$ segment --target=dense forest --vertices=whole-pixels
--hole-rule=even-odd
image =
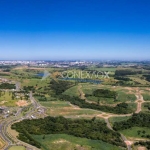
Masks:
[[[131,128],[132,127],[145,127],[150,128],[150,114],[148,113],[140,113],[138,114],[133,114],[133,116],[129,119],[125,121],[117,122],[114,123],[113,129],[117,131]],[[150,149],[150,141],[141,141],[134,144],[137,145],[141,145],[147,147],[147,149]],[[142,137],[144,137],[150,139],[150,135],[145,132],[147,131],[143,130],[142,133]],[[138,131],[139,136],[141,133],[141,131]]]
[[[113,127],[115,131],[116,130],[118,131],[121,130],[128,129],[132,127],[138,126],[139,127],[146,127],[150,128],[150,114],[148,113],[140,113],[138,114],[133,114],[133,116],[129,119],[127,121],[115,122]]]
[[[145,79],[149,82],[150,82],[150,75],[144,75],[142,76],[146,78]]]
[[[84,100],[79,98],[80,97],[74,97],[67,95],[62,94],[63,92],[72,86],[76,85],[74,84],[76,83],[65,81],[61,81],[55,82],[57,81],[52,80],[50,84],[51,89],[54,91],[54,95],[52,95],[60,100],[65,101],[69,101],[71,104],[76,105],[82,108],[86,108],[93,109],[101,111],[113,113],[118,114],[128,114],[133,112],[133,111],[129,106],[127,103],[122,103],[118,104],[114,107],[113,107],[102,105],[97,104],[93,103],[89,103]],[[99,89],[95,91],[94,94],[98,96],[102,96],[111,97],[115,98],[116,96],[116,92],[107,90]]]
[[[122,76],[131,75],[142,74],[142,71],[135,71],[124,69],[126,70],[116,70],[115,72],[115,76]]]
[[[138,141],[140,142],[137,142],[133,145],[137,145],[144,146],[149,150],[150,150],[150,141],[144,141],[146,142],[142,141]]]
[[[127,77],[115,76],[114,79],[124,81],[133,81],[131,79]]]
[[[79,106],[81,108],[87,108],[101,111],[113,113],[118,114],[128,114],[133,112],[133,111],[130,107],[129,109],[129,105],[126,103],[122,103],[118,104],[114,107],[113,107],[102,105],[97,104],[93,103],[89,103],[84,100],[79,98],[80,97],[71,97],[67,95],[61,95],[60,94],[59,99],[65,101],[69,101],[71,104]]]
[[[50,85],[49,85],[52,90],[53,90],[54,94],[55,95],[59,95],[71,87],[75,85],[75,83],[74,82],[64,81],[59,80],[57,83],[55,80],[51,80]]]
[[[112,91],[105,89],[98,89],[93,92],[93,96],[98,97],[112,98],[114,98],[115,99],[117,95],[118,94],[114,91]]]
[[[34,92],[35,90],[34,86],[24,86],[23,89],[26,93],[30,92],[30,91]]]
[[[51,117],[49,116],[43,119],[29,120],[24,120],[20,122],[16,123],[12,125],[12,129],[14,129],[18,131],[19,133],[19,139],[23,141],[38,147],[40,148],[42,146],[32,138],[32,134],[37,135],[56,134],[65,134],[72,135],[78,137],[86,138],[94,140],[101,140],[108,143],[119,146],[125,146],[123,142],[119,133],[111,130],[106,127],[106,123],[103,122],[95,119],[95,118],[90,119],[92,120],[80,119],[67,119],[63,117]],[[47,137],[45,136],[44,136],[45,138]]]
[[[1,83],[3,84],[0,84],[0,89],[15,89],[16,88],[14,84],[5,83]]]

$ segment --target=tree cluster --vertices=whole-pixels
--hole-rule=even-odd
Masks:
[[[1,85],[0,83],[0,89],[15,89],[15,85],[13,84],[6,83],[2,83]]]
[[[150,114],[148,113],[141,113],[137,114],[133,114],[133,116],[129,119],[127,121],[115,122],[113,127],[115,131],[116,130],[117,131],[131,128],[132,127],[146,127],[150,128]]]
[[[118,94],[114,91],[112,91],[105,89],[98,89],[93,92],[93,96],[98,97],[112,98],[114,98],[115,99],[117,95]]]
[[[122,76],[131,75],[142,74],[142,71],[135,71],[131,70],[126,69],[122,70],[116,70],[115,72],[115,76]]]
[[[74,86],[74,82],[64,81],[59,80],[57,83],[55,80],[51,80],[50,84],[50,88],[53,90],[54,94],[55,95],[59,95],[71,87]]]
[[[77,137],[86,138],[94,140],[101,140],[108,143],[119,146],[124,146],[124,144],[119,133],[111,130],[106,127],[106,123],[105,123],[94,118],[90,120],[82,119],[67,119],[63,117],[51,117],[49,116],[43,119],[29,120],[24,120],[13,125],[12,124],[12,129],[14,129],[18,131],[19,133],[19,139],[24,141],[35,146],[40,147],[39,143],[36,142],[32,137],[33,133],[35,135],[57,134],[65,134],[72,135]]]
[[[122,103],[118,104],[114,107],[103,105],[101,105],[93,103],[89,103],[84,100],[77,97],[71,97],[67,95],[61,95],[60,94],[59,99],[65,101],[69,101],[71,104],[76,105],[82,108],[87,108],[101,111],[113,113],[118,114],[128,114],[133,112],[133,111],[130,107],[129,109],[129,105],[126,103]]]

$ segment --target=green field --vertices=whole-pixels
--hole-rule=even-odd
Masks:
[[[150,129],[146,127],[132,127],[132,128],[120,131],[120,132],[126,136],[126,137],[137,138],[147,138],[147,134],[148,135],[150,136]]]
[[[115,101],[113,98],[98,97],[92,96],[88,96],[87,98],[88,100],[97,102],[99,99],[101,103],[106,104],[113,104],[123,102],[128,102],[126,101],[130,102],[134,102],[136,99],[135,95],[133,94],[128,94],[124,92],[120,91],[117,92],[118,95]],[[90,91],[89,89],[89,92],[90,93],[93,93],[91,92]]]
[[[16,101],[16,99],[12,100],[12,93],[10,92],[2,92],[2,94],[0,96],[0,106],[4,105],[7,106],[16,106],[17,99]]]
[[[26,148],[22,146],[12,146],[12,147],[8,149],[10,150],[26,150]]]
[[[142,111],[150,111],[150,103],[148,101],[147,103],[143,103],[142,106]]]
[[[63,93],[63,94],[73,96],[79,96],[78,87],[79,86],[74,86],[70,88]]]
[[[43,87],[48,85],[46,84],[50,81],[38,79],[25,79],[21,81],[22,87],[25,86],[32,86]]]
[[[144,100],[146,101],[150,101],[150,94],[147,92],[146,92],[142,94]]]
[[[67,107],[71,105],[67,102],[61,101],[51,101],[49,102],[40,102],[41,104],[42,105],[46,107],[57,108],[63,107]]]
[[[35,135],[33,136],[34,138],[35,139],[42,144],[42,150],[121,150],[121,148],[119,148],[113,145],[97,140],[92,140],[84,138],[75,137],[70,135],[62,134],[52,134],[50,135],[45,135],[45,139],[43,139],[43,135]]]
[[[118,93],[118,95],[117,100],[122,102],[131,101],[129,102],[134,102],[136,100],[136,96],[133,94],[128,94],[124,92],[120,91],[116,93]]]
[[[90,67],[87,69],[93,70],[102,71],[115,72],[115,70],[118,68],[110,67],[98,68],[94,67]]]
[[[128,92],[128,90],[121,87],[116,87],[112,89],[112,86],[108,86],[104,85],[106,86],[98,85],[86,84],[82,84],[82,90],[85,95],[88,94],[92,94],[94,90],[95,91],[97,89],[108,89],[114,91],[116,91],[118,95],[116,100],[115,100],[112,98],[101,97],[87,96],[87,99],[91,101],[97,102],[99,99],[101,103],[106,104],[113,104],[123,102],[134,102],[136,100],[136,96],[133,94],[126,93]]]
[[[129,116],[125,116],[127,117],[113,117],[109,118],[110,123],[111,123],[113,126],[114,122],[119,122],[128,120],[128,119],[132,117]]]
[[[69,102],[63,101],[50,101],[48,102],[41,102],[42,105],[46,107],[47,107],[47,114],[51,116],[61,116],[59,115],[66,116],[73,116],[73,118],[76,117],[78,117],[78,115],[82,115],[86,117],[84,118],[89,117],[93,117],[99,114],[101,114],[101,112],[96,110],[89,109],[85,109],[79,108],[75,106],[71,106]]]

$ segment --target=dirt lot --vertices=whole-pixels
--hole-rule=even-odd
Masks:
[[[2,150],[5,145],[4,141],[1,139],[1,136],[0,139],[0,150]]]
[[[146,148],[144,147],[138,147],[138,150],[146,150]]]
[[[28,105],[27,101],[23,100],[18,100],[20,101],[16,102],[17,105],[21,107],[22,106],[27,106]]]

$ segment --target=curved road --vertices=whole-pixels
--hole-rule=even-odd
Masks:
[[[11,137],[7,132],[7,127],[12,124],[18,121],[22,120],[22,118],[18,116],[21,114],[23,108],[20,108],[17,112],[15,117],[11,118],[9,118],[4,121],[0,124],[0,132],[2,137],[7,143],[4,149],[4,150],[8,150],[8,149],[12,144],[13,146],[14,138],[15,137],[11,138]],[[46,108],[40,105],[34,98],[32,94],[32,92],[30,92],[30,100],[33,106],[33,109],[28,112],[24,118],[24,119],[28,117],[27,116],[31,114],[36,111],[39,107],[44,109],[45,110]],[[104,118],[108,128],[112,130],[113,130],[109,121],[109,118],[112,117],[126,116],[130,116],[133,114],[129,114],[121,115],[105,113],[107,116],[108,117],[104,116],[106,115],[100,114],[96,116]],[[144,101],[142,96],[139,91],[140,90],[137,90],[135,96],[136,94],[137,100],[135,101],[137,104],[137,109],[135,113],[139,113],[141,110],[142,103],[146,102]],[[128,150],[132,150],[131,146],[132,144],[131,142],[127,140],[127,138],[123,135],[121,134],[123,141],[126,143]],[[35,147],[26,143],[23,142],[17,139],[17,141],[26,147],[32,150],[40,150]],[[81,98],[84,99],[89,102],[85,97],[85,95],[82,90],[82,88],[81,84],[78,88],[79,93]],[[20,90],[20,86],[21,87],[19,82],[16,82],[16,91]]]

